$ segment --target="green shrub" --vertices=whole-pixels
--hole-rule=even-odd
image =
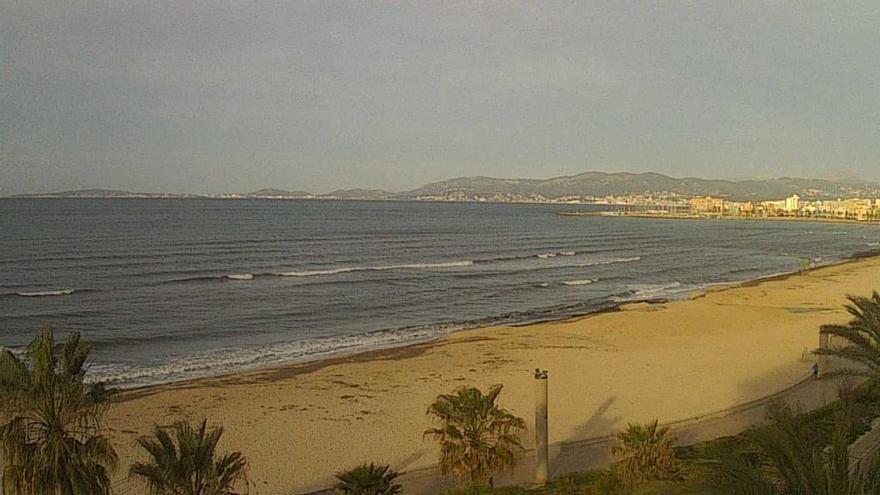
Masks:
[[[441,395],[429,406],[428,413],[438,424],[438,428],[429,428],[423,434],[438,441],[440,448],[440,462],[441,472],[451,474],[464,483],[471,485],[481,485],[486,483],[493,472],[505,470],[512,470],[517,462],[517,455],[523,451],[521,439],[526,427],[523,419],[515,416],[509,411],[498,406],[496,402],[502,389],[500,384],[489,388],[485,394],[476,387],[458,387],[450,394]]]
[[[619,432],[616,436],[617,443],[612,449],[613,454],[621,456],[622,460],[617,465],[617,471],[620,479],[625,487],[634,487],[648,481],[663,480],[674,480],[680,478],[682,465],[678,457],[674,446],[676,438],[669,432],[668,427],[661,427],[657,420],[647,425],[631,424],[623,432]]]
[[[336,475],[338,482],[335,486],[336,492],[341,495],[398,495],[402,488],[395,481],[399,474],[386,465],[378,466],[372,463],[366,464]]]

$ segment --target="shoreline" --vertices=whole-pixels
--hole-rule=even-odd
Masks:
[[[191,387],[202,381],[210,381],[234,378],[239,375],[269,372],[279,372],[291,369],[303,369],[305,373],[340,363],[387,359],[387,355],[410,354],[405,349],[412,348],[429,347],[459,333],[504,326],[515,328],[526,328],[538,325],[560,323],[572,323],[599,315],[624,311],[626,306],[635,304],[661,305],[671,302],[697,299],[706,297],[709,293],[717,293],[744,287],[753,287],[766,282],[779,281],[825,268],[844,265],[866,259],[876,258],[880,261],[880,249],[855,253],[847,258],[793,271],[769,274],[739,281],[706,283],[704,287],[681,293],[681,297],[658,297],[618,302],[582,313],[564,314],[555,317],[500,323],[485,323],[475,322],[469,327],[467,322],[461,323],[462,327],[420,340],[416,340],[372,348],[335,350],[282,363],[277,363],[193,377],[132,386],[113,386],[108,389],[115,395],[121,396],[135,393],[139,395],[167,387]]]

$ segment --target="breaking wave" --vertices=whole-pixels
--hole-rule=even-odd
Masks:
[[[562,251],[560,252],[555,252],[541,253],[534,256],[540,259],[545,259],[554,258],[558,256],[576,256],[578,253],[575,251]]]
[[[602,260],[598,260],[580,264],[576,265],[579,267],[597,266],[604,265],[622,263],[628,263],[641,261],[641,257],[635,256],[636,257],[616,258],[606,259]]]
[[[659,298],[683,293],[691,290],[691,287],[685,287],[681,282],[675,281],[674,282],[657,284],[635,284],[628,286],[624,292],[611,299],[617,302],[629,302]]]
[[[563,285],[572,286],[576,286],[589,285],[599,281],[594,278],[592,279],[585,279],[579,280],[563,281],[562,283]]]
[[[521,325],[593,312],[609,305],[597,300],[559,306],[512,312],[476,320],[381,330],[352,335],[332,336],[250,347],[228,347],[188,353],[149,362],[142,365],[131,365],[120,363],[93,363],[90,368],[90,374],[94,379],[116,387],[127,388],[216,375],[236,371],[262,369],[280,365],[311,361],[338,355],[398,347],[433,340],[457,331],[502,324]]]
[[[61,289],[59,290],[38,291],[28,292],[19,292],[13,293],[20,297],[50,297],[70,295],[75,293],[77,289]]]
[[[475,265],[473,261],[456,261],[454,262],[414,264],[408,264],[380,266],[350,267],[333,269],[321,270],[281,272],[275,273],[273,275],[289,277],[304,277],[333,275],[345,273],[373,271],[404,270],[433,269],[463,267]]]
[[[381,265],[349,266],[304,270],[281,271],[261,273],[237,273],[221,275],[202,275],[173,279],[157,282],[157,284],[190,283],[202,281],[242,281],[251,280],[258,277],[322,277],[361,272],[374,272],[404,270],[432,270],[470,267],[470,266],[540,259],[547,260],[558,257],[571,257],[584,255],[592,253],[571,251],[555,251],[546,253],[467,260],[430,263],[409,263]],[[566,266],[582,267],[636,262],[641,261],[640,257],[630,257],[599,259]],[[556,265],[541,265],[547,267],[556,268],[561,267]]]
[[[260,368],[321,358],[333,354],[348,352],[359,352],[375,349],[392,347],[435,339],[447,333],[460,329],[461,325],[437,325],[437,326],[378,331],[356,335],[344,335],[281,343],[265,346],[239,348],[229,347],[191,353],[157,361],[141,366],[134,366],[122,364],[93,364],[90,370],[94,378],[112,386],[132,387],[214,375],[235,371]]]

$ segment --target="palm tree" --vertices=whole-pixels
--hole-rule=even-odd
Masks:
[[[137,462],[130,467],[130,474],[141,479],[147,486],[152,494],[159,495],[235,495],[240,493],[235,488],[241,481],[247,486],[246,468],[247,462],[240,452],[230,453],[217,457],[215,451],[223,430],[221,426],[208,430],[204,419],[197,428],[184,421],[175,423],[172,427],[174,438],[169,435],[168,431],[157,426],[152,435],[138,439],[138,444],[149,453],[150,462]]]
[[[27,348],[24,361],[9,350],[0,353],[0,412],[4,418],[0,429],[0,447],[4,453],[3,493],[11,495],[101,495],[110,493],[109,471],[115,469],[117,457],[108,440],[100,434],[100,421],[104,408],[103,398],[92,393],[85,382],[86,362],[92,346],[82,341],[78,333],[71,334],[63,346],[56,348],[52,327],[41,330]]]
[[[378,466],[366,463],[351,470],[336,475],[339,481],[335,487],[338,494],[345,495],[396,495],[400,493],[402,487],[394,482],[399,474],[386,465]]]
[[[849,368],[835,371],[835,373],[844,374],[880,377],[880,294],[875,290],[871,297],[848,296],[849,303],[845,307],[854,318],[846,325],[822,325],[819,333],[838,337],[848,342],[849,346],[824,349],[817,349],[814,354],[843,358],[855,364],[856,368]]]
[[[830,445],[812,428],[805,416],[796,414],[787,406],[773,406],[767,413],[772,422],[765,428],[754,432],[751,436],[751,442],[758,450],[754,453],[729,454],[721,459],[716,469],[716,481],[720,488],[736,495],[880,495],[880,463],[876,462],[851,470],[848,454],[849,439],[853,421],[848,407],[845,403],[836,411]]]
[[[516,461],[516,454],[523,449],[520,439],[525,430],[525,421],[497,405],[496,401],[502,389],[502,385],[494,385],[484,394],[476,387],[459,387],[450,394],[440,395],[429,407],[427,413],[439,423],[439,428],[428,428],[423,435],[436,439],[440,445],[440,467],[444,474],[450,473],[459,479],[474,485],[484,484],[488,476],[495,471],[514,468]]]
[[[674,446],[676,439],[669,431],[669,427],[662,427],[657,420],[645,425],[637,424],[629,424],[627,429],[616,434],[617,445],[612,446],[612,454],[624,457],[617,466],[617,472],[622,482],[627,486],[634,486],[647,481],[676,479],[680,475],[681,469],[681,464],[676,454]]]

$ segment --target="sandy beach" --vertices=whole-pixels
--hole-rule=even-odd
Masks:
[[[226,428],[222,448],[242,451],[251,462],[252,494],[278,495],[297,494],[330,487],[335,472],[368,460],[388,464],[401,472],[436,464],[437,449],[421,435],[430,423],[424,412],[433,398],[460,385],[505,384],[500,402],[530,423],[525,446],[532,446],[534,370],[537,366],[550,371],[550,442],[565,442],[607,434],[635,421],[659,420],[667,422],[715,411],[774,393],[803,377],[812,363],[801,360],[804,349],[817,346],[819,325],[849,320],[843,306],[846,294],[867,294],[880,287],[880,258],[866,258],[791,276],[693,295],[689,300],[653,304],[635,303],[622,306],[620,310],[567,320],[519,327],[490,327],[456,333],[436,342],[274,369],[132,390],[121,393],[105,418],[121,460],[120,477],[139,455],[134,439],[150,431],[153,424],[167,425],[179,419],[207,419]]]

